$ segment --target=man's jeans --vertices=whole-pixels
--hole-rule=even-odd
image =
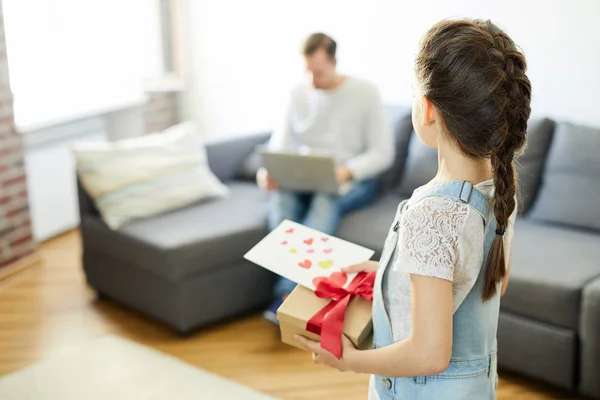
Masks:
[[[342,216],[347,213],[363,207],[374,201],[377,193],[377,179],[370,179],[358,183],[343,196],[336,195],[309,193],[303,193],[279,190],[271,194],[269,202],[269,229],[272,230],[280,224],[285,219],[291,220],[330,235],[335,234]],[[297,283],[281,277],[275,288],[275,296],[281,297],[290,293],[295,287]]]

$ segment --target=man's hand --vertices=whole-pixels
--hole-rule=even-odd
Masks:
[[[349,181],[353,178],[352,173],[348,168],[342,165],[338,165],[335,169],[336,178],[338,183],[341,184],[345,183]]]
[[[304,349],[313,353],[313,361],[317,364],[323,364],[343,372],[350,371],[352,370],[348,360],[352,354],[358,351],[349,339],[344,335],[342,335],[342,358],[338,360],[336,357],[326,350],[322,349],[319,342],[308,339],[300,335],[295,335],[293,339],[297,340]]]
[[[272,179],[270,178],[266,169],[264,168],[260,168],[257,173],[257,175],[256,180],[259,187],[265,190],[270,191],[276,190],[278,187],[277,183]]]

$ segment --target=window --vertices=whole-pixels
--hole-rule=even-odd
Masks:
[[[36,127],[97,113],[106,112],[142,101],[143,95],[140,83],[144,78],[155,77],[164,73],[164,63],[161,23],[161,0],[95,0],[91,1],[71,0],[2,0],[11,86],[14,96],[16,122],[21,131],[32,130]]]

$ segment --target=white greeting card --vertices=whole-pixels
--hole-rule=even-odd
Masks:
[[[288,220],[285,220],[262,240],[243,257],[248,260],[279,275],[289,279],[314,291],[313,278],[327,276],[346,267],[367,261],[373,256],[374,251],[332,236],[324,234],[318,231]],[[352,280],[355,274],[349,274],[348,283]]]

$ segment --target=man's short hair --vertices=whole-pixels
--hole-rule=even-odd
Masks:
[[[316,52],[320,49],[325,50],[330,57],[335,58],[336,56],[337,43],[329,36],[323,33],[314,33],[309,36],[306,40],[303,49],[303,56],[310,56]]]

